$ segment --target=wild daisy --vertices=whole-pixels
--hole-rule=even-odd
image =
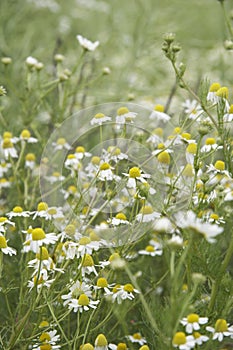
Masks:
[[[106,181],[104,180],[110,181],[114,179],[114,175],[112,170],[115,168],[111,167],[109,163],[103,162],[104,163],[100,164],[99,169],[97,176],[98,179],[102,181]]]
[[[84,277],[85,275],[86,274],[90,275],[89,274],[93,273],[97,276],[98,274],[95,268],[95,265],[92,256],[88,254],[86,254],[82,257],[82,261],[80,265],[79,264],[79,268],[81,268],[82,274]]]
[[[128,300],[132,300],[135,298],[134,293],[138,294],[139,292],[138,290],[134,288],[132,284],[128,283],[129,284],[121,285],[116,285],[113,287],[112,298],[112,302],[117,301],[118,304],[121,304],[123,300],[130,299]]]
[[[95,345],[95,346],[94,350],[108,350],[108,342],[104,334],[100,334],[96,337],[94,345]]]
[[[142,346],[143,345],[147,343],[146,339],[142,336],[140,332],[136,332],[138,333],[134,333],[133,335],[127,335],[126,337],[130,342],[135,343],[136,343]]]
[[[152,206],[148,205],[146,205],[142,207],[139,214],[136,215],[136,220],[140,222],[149,222],[154,221],[154,220],[159,218],[161,214],[153,210]]]
[[[20,206],[16,206],[11,210],[13,211],[11,211],[6,214],[9,218],[10,219],[12,219],[14,217],[29,217],[31,213],[30,211],[24,211],[22,207]]]
[[[224,337],[229,337],[233,338],[233,324],[231,327],[228,322],[224,319],[218,319],[215,324],[215,327],[208,326],[207,325],[206,330],[212,333],[213,337],[212,339],[214,340],[218,340],[220,342],[222,341]]]
[[[95,50],[99,45],[99,41],[92,42],[89,40],[80,35],[77,35],[76,37],[80,45],[81,46],[82,46],[84,50],[89,51],[95,51]]]
[[[32,137],[30,131],[28,129],[24,129],[21,133],[19,137],[19,141],[21,141],[29,143],[36,143],[39,141],[36,138]]]
[[[182,104],[183,109],[184,107],[184,112],[188,117],[189,119],[193,119],[197,120],[199,116],[203,113],[203,111],[201,107],[197,101],[196,100],[192,100],[188,99]]]
[[[93,125],[102,125],[103,123],[107,121],[111,121],[112,118],[102,113],[98,113],[91,119],[90,124]]]
[[[195,213],[190,210],[184,213],[179,212],[176,216],[176,220],[177,226],[184,229],[188,228],[193,230],[195,232],[200,234],[204,236],[204,237],[209,243],[213,243],[216,241],[215,237],[223,232],[223,228],[215,224],[212,224],[204,222],[200,219],[196,217]]]
[[[190,350],[190,349],[195,347],[195,341],[193,336],[192,335],[186,336],[184,332],[178,332],[173,336],[172,343],[173,347],[179,348],[181,350]]]
[[[41,269],[39,275],[34,275],[32,278],[32,280],[29,280],[27,285],[30,291],[35,287],[36,287],[38,292],[42,287],[50,288],[52,284],[54,281],[54,279],[49,279],[49,277],[47,269]]]
[[[117,163],[117,162],[121,160],[128,159],[128,155],[122,152],[120,148],[119,147],[109,146],[107,150],[103,149],[103,156],[102,156],[105,162],[108,162],[113,161]]]
[[[25,167],[31,169],[32,171],[35,167],[36,163],[36,157],[34,153],[28,153],[27,155],[26,153],[25,160]]]
[[[118,343],[117,345],[112,343],[111,343],[108,345],[109,349],[114,350],[128,350],[128,348],[126,344],[127,343]]]
[[[1,151],[3,154],[5,159],[8,159],[9,157],[14,158],[18,158],[18,154],[17,151],[12,142],[11,139],[6,137],[6,139],[5,137],[1,143]]]
[[[166,113],[165,112],[165,107],[163,105],[159,104],[157,104],[156,106],[155,104],[154,110],[149,117],[149,118],[153,120],[165,122],[169,121],[171,117]]]
[[[57,139],[55,143],[54,141],[52,144],[53,147],[54,145],[54,151],[65,150],[70,150],[72,148],[68,142],[67,142],[65,138],[61,137]]]
[[[8,242],[5,237],[5,236],[0,233],[0,251],[4,254],[12,256],[12,255],[16,255],[17,253],[17,251],[13,248],[9,247],[7,243]]]
[[[219,83],[215,82],[216,83],[212,83],[209,89],[209,91],[207,95],[207,101],[209,101],[213,103],[217,103],[218,101],[218,97],[217,99],[216,93],[221,87],[221,85]]]
[[[81,238],[80,238],[78,242],[77,253],[77,257],[82,257],[87,254],[91,255],[93,251],[95,251],[99,250],[100,246],[100,242],[96,241],[92,241],[89,237],[85,237],[85,236]]]
[[[126,173],[121,173],[124,175],[127,177],[128,177],[127,186],[129,188],[134,188],[134,190],[137,186],[137,180],[143,183],[147,182],[146,181],[145,179],[147,179],[151,177],[151,175],[149,174],[143,174],[140,169],[141,168],[136,167],[132,167],[131,169],[130,167],[128,174]]]
[[[210,152],[211,151],[223,148],[223,146],[218,145],[216,142],[215,138],[206,138],[205,143],[206,144],[201,147],[201,152],[206,153]]]
[[[7,219],[7,217],[0,217],[0,232],[3,233],[5,232],[8,226],[9,225],[14,227],[15,225],[15,223]]]
[[[99,302],[100,302],[99,300],[95,300],[95,301],[90,299],[87,294],[83,293],[81,294],[80,294],[78,298],[73,298],[69,300],[66,303],[68,306],[68,308],[74,312],[75,312],[79,311],[80,313],[91,310],[89,308],[96,309]],[[65,302],[64,304],[65,306]]]
[[[109,284],[106,278],[102,277],[101,277],[97,279],[96,286],[94,288],[97,290],[103,290],[104,294],[105,295],[107,296],[111,294],[110,288],[111,290],[115,284],[113,283],[114,284]]]
[[[53,233],[48,233],[46,234],[44,230],[42,228],[38,227],[38,228],[31,229],[28,233],[27,238],[26,236],[26,241],[24,242],[24,246],[23,251],[27,252],[28,251],[30,250],[34,252],[34,253],[38,253],[40,249],[40,247],[44,244],[55,244],[58,239],[57,235]]]
[[[126,122],[128,123],[132,123],[134,118],[136,117],[137,113],[129,111],[130,110],[126,107],[121,107],[117,110],[116,123],[119,124],[125,124]]]
[[[137,252],[141,255],[148,255],[153,257],[157,255],[160,256],[162,255],[163,251],[161,246],[157,248],[155,246],[151,245],[147,245],[145,249],[144,250],[140,250]]]
[[[229,123],[232,122],[233,118],[233,104],[231,104],[228,111],[224,114],[223,118],[223,122],[225,123]]]
[[[33,276],[41,269],[46,269],[49,271],[57,271],[62,273],[64,272],[62,269],[56,268],[55,264],[53,260],[49,255],[47,248],[42,246],[39,252],[37,253],[36,254],[36,258],[28,262],[28,267],[30,267],[34,268],[34,271]]]
[[[205,335],[203,335],[198,332],[195,332],[191,335],[193,335],[195,343],[198,345],[201,345],[209,340],[209,337]]]
[[[122,224],[126,225],[130,223],[129,222],[127,219],[126,215],[124,213],[120,212],[121,213],[115,214],[117,215],[108,221],[114,226],[118,226]]]
[[[84,147],[82,146],[78,146],[77,148],[76,146],[75,153],[74,152],[75,156],[78,160],[81,160],[85,157],[91,157],[91,153],[87,152],[86,151]]]
[[[200,315],[192,313],[194,314],[190,314],[186,317],[181,320],[180,323],[185,326],[185,328],[186,332],[190,334],[191,333],[200,329],[200,325],[206,324],[208,322],[208,318],[206,317],[200,317],[198,316]]]

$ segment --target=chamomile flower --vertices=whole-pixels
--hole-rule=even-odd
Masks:
[[[126,107],[121,107],[117,110],[116,123],[119,124],[132,123],[134,118],[136,117],[137,113],[129,111],[130,110]]]
[[[174,336],[173,335],[172,343],[173,347],[179,348],[181,350],[190,350],[190,349],[195,347],[195,341],[193,336],[191,335],[186,336],[184,332],[176,332]]]
[[[94,350],[108,350],[108,342],[104,334],[99,334],[95,340],[95,344],[94,342],[95,347]]]
[[[201,345],[209,340],[209,337],[205,335],[203,335],[198,332],[195,332],[191,335],[193,335],[195,343],[198,345]]]
[[[208,318],[206,317],[199,317],[199,315],[194,313],[192,314],[190,314],[186,317],[181,320],[180,323],[185,326],[185,328],[186,332],[190,334],[191,333],[200,329],[200,325],[206,324],[208,322]]]
[[[60,349],[61,347],[60,345],[56,345],[56,344],[60,339],[60,335],[57,335],[57,330],[53,330],[51,331],[44,332],[39,336],[40,343],[34,345],[32,349],[35,350],[51,350]]]
[[[188,228],[199,234],[204,236],[204,237],[209,243],[213,243],[216,241],[215,237],[223,232],[223,228],[215,224],[211,224],[203,221],[197,217],[196,217],[195,213],[190,210],[186,211],[188,212],[183,213],[179,212],[176,216],[176,222],[178,226],[179,227],[184,229]]]
[[[224,201],[233,201],[233,190],[230,190],[229,192],[228,190],[224,198]]]
[[[128,174],[126,173],[121,173],[124,175],[127,177],[128,177],[127,186],[128,188],[132,188],[136,189],[137,185],[137,180],[143,183],[148,182],[145,180],[151,177],[151,175],[149,174],[143,174],[140,169],[141,168],[136,167],[132,167],[131,169],[130,167]]]
[[[17,253],[15,249],[8,246],[7,241],[5,237],[5,236],[0,233],[0,251],[4,254],[12,256],[12,255],[16,255]]]
[[[0,177],[1,179],[4,175],[4,174],[8,172],[8,171],[12,166],[11,164],[6,162],[6,161],[1,160],[0,163]]]
[[[78,146],[77,148],[76,146],[75,153],[74,152],[75,156],[78,160],[81,160],[85,157],[91,157],[91,153],[87,152],[86,151],[84,147],[82,146]]]
[[[134,293],[139,294],[137,293],[141,293],[136,289],[134,288],[132,284],[128,283],[129,284],[121,285],[115,285],[111,296],[112,298],[112,302],[117,301],[118,304],[121,304],[123,300],[130,299],[128,300],[133,300],[135,297]]]
[[[103,162],[99,167],[99,171],[97,177],[99,180],[103,181],[108,180],[106,181],[110,181],[114,179],[114,175],[112,170],[115,168],[111,167],[109,163],[105,162]]]
[[[25,250],[23,251],[33,251],[34,253],[38,253],[40,249],[40,247],[44,244],[55,244],[58,239],[58,237],[53,233],[47,233],[47,235],[43,229],[38,227],[30,230],[28,239],[24,242],[24,246]]]
[[[154,221],[154,220],[159,218],[161,214],[153,210],[152,206],[148,205],[146,205],[142,207],[139,214],[136,215],[136,220],[140,222],[149,222]]]
[[[24,129],[21,133],[19,137],[19,141],[21,141],[29,143],[36,143],[39,141],[36,138],[32,137],[30,131],[28,129]]]
[[[212,339],[214,340],[218,340],[220,342],[222,341],[224,337],[229,337],[233,338],[233,325],[231,326],[230,327],[228,322],[224,319],[218,319],[215,324],[215,327],[208,326],[207,325],[206,330],[212,333],[213,337]]]
[[[29,217],[31,213],[30,211],[24,211],[22,207],[18,206],[16,206],[11,210],[13,211],[11,211],[6,214],[9,218],[10,219],[12,219],[14,217]]]
[[[25,160],[25,167],[31,169],[32,171],[35,167],[36,163],[36,157],[34,153],[28,153],[27,155],[26,153]]]
[[[140,332],[136,332],[138,333],[134,333],[133,335],[129,335],[125,337],[131,342],[134,343],[136,343],[142,346],[147,343],[146,339],[142,336]]]
[[[81,294],[80,294],[78,298],[73,298],[66,304],[68,304],[68,308],[74,312],[75,312],[79,311],[80,313],[91,310],[89,308],[96,309],[100,301],[99,300],[95,300],[95,301],[90,299],[87,294],[83,293]]]
[[[103,149],[103,158],[105,162],[115,161],[114,162],[116,163],[121,160],[128,159],[128,155],[122,152],[120,148],[118,147],[113,146],[109,146],[107,150]]]
[[[117,215],[110,220],[108,221],[114,226],[118,226],[122,224],[124,225],[127,224],[125,225],[129,224],[129,220],[128,222],[126,215],[125,214],[120,212],[121,213],[115,214]]]
[[[141,255],[148,255],[153,257],[157,255],[160,256],[162,255],[163,251],[160,247],[160,249],[155,247],[156,246],[151,245],[147,245],[145,249],[144,250],[140,250],[137,252]]]
[[[77,255],[78,257],[82,257],[87,254],[91,255],[93,251],[95,251],[99,250],[100,246],[100,242],[96,241],[92,241],[89,237],[81,237],[78,243],[77,251]]]
[[[203,113],[203,111],[201,107],[197,101],[196,100],[192,100],[188,99],[182,104],[183,109],[184,107],[184,112],[188,117],[190,119],[195,120],[193,119],[197,120],[199,116]]]
[[[111,121],[112,118],[102,113],[98,113],[91,119],[90,124],[93,125],[102,125],[103,123],[107,121]]]
[[[204,144],[201,148],[201,152],[206,153],[211,152],[211,151],[223,148],[223,146],[218,145],[216,142],[215,138],[207,138],[205,141],[205,146]]]
[[[111,289],[112,289],[114,285],[114,282],[113,284],[109,284],[106,278],[102,277],[98,278],[98,279],[96,283],[96,286],[94,288],[97,290],[103,290],[104,294],[105,295],[107,296],[111,294],[110,288]]]
[[[165,122],[169,121],[171,117],[166,113],[165,112],[165,107],[163,105],[159,104],[157,104],[156,106],[155,104],[154,110],[149,117],[149,118],[153,120]]]
[[[18,156],[17,151],[12,142],[10,138],[6,137],[5,137],[1,143],[1,151],[3,154],[5,159],[12,158],[18,158]]]
[[[151,142],[154,146],[156,146],[161,143],[163,143],[163,132],[164,132],[162,128],[155,128],[152,132],[152,133],[148,139],[146,141],[147,143]]]
[[[86,254],[82,257],[82,261],[80,265],[79,264],[79,268],[81,268],[82,275],[85,276],[85,274],[89,274],[93,273],[97,276],[98,274],[95,268],[95,265],[92,256],[88,254]]]
[[[54,279],[49,279],[48,273],[47,269],[41,269],[39,275],[34,275],[32,278],[32,280],[29,280],[27,285],[30,291],[35,287],[37,288],[37,292],[38,291],[43,287],[50,288],[52,284],[54,281]]]
[[[55,264],[53,260],[49,255],[47,248],[42,246],[39,252],[37,253],[36,254],[36,258],[28,262],[28,267],[30,267],[34,268],[34,271],[33,276],[41,269],[46,269],[49,271],[57,271],[62,273],[64,272],[62,269],[56,268]]]
[[[226,175],[226,176],[230,177],[229,171],[225,170],[225,162],[221,160],[217,160],[214,164],[210,164],[209,167],[207,164],[208,171],[207,169],[207,173],[216,174]]]
[[[54,151],[65,150],[70,150],[72,148],[68,142],[67,142],[65,138],[61,137],[57,139],[55,143],[54,141],[52,144],[53,147],[54,145]]]
[[[187,163],[192,164],[194,163],[194,160],[197,153],[197,144],[195,143],[189,143],[189,144],[186,148],[186,157]]]
[[[62,175],[58,172],[53,172],[52,175],[48,176],[45,176],[45,178],[49,183],[53,184],[57,182],[61,182],[65,180],[65,176]]]
[[[92,296],[91,286],[82,281],[83,282],[77,281],[73,283],[72,283],[70,288],[70,292],[67,294],[62,295],[61,297],[64,301],[63,305],[65,306],[71,304],[73,305],[80,296],[80,295],[84,294],[89,298],[93,297]]]
[[[7,217],[0,217],[0,232],[4,233],[6,230],[6,226],[10,225],[14,227],[15,225],[15,223],[7,219]]]
[[[212,83],[209,89],[209,91],[207,95],[207,101],[209,101],[213,103],[217,103],[218,101],[218,97],[217,99],[216,93],[221,87],[221,85],[220,84],[215,82],[216,83]]]
[[[118,343],[118,345],[111,343],[110,343],[108,347],[110,348],[108,349],[115,350],[128,350],[128,348],[126,344],[127,343]]]
[[[38,209],[35,213],[33,217],[33,221],[36,217],[44,218],[46,220],[60,220],[64,218],[64,216],[63,211],[61,207],[48,207],[46,203],[44,202],[40,202],[37,209]]]
[[[233,104],[231,104],[228,111],[224,114],[223,118],[223,122],[225,123],[229,123],[232,122],[233,118]]]
[[[92,42],[81,35],[77,35],[76,37],[80,45],[84,50],[89,51],[95,51],[95,50],[99,45],[99,41]]]

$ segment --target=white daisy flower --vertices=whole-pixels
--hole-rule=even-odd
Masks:
[[[91,255],[94,249],[94,251],[95,251],[99,250],[100,246],[100,242],[98,241],[90,241],[92,240],[88,237],[81,237],[78,243],[77,252],[77,257],[82,257],[87,254]]]
[[[80,311],[79,312],[81,313],[85,311],[89,311],[91,309],[89,308],[96,309],[100,301],[98,300],[94,301],[89,298],[85,293],[83,293],[77,298],[73,298],[68,301],[70,302],[67,302],[68,308],[74,312]]]
[[[46,234],[44,230],[41,228],[36,228],[32,229],[29,229],[28,232],[26,239],[25,243],[24,241],[23,251],[25,252],[32,251],[35,253],[39,253],[40,249],[40,247],[44,244],[55,244],[58,239],[57,235],[53,233],[50,233]]]
[[[224,201],[233,201],[233,190],[230,190],[229,192],[228,190],[225,196]]]
[[[215,327],[208,326],[207,325],[206,330],[212,333],[213,337],[212,339],[214,340],[218,340],[220,342],[222,341],[224,337],[229,337],[233,338],[233,325],[231,326],[230,327],[228,322],[224,319],[218,319],[215,324]]]
[[[91,153],[87,152],[86,151],[84,147],[82,146],[78,146],[77,148],[76,146],[75,152],[76,153],[74,153],[77,159],[80,160],[84,158],[85,157],[91,157]]]
[[[7,213],[6,215],[11,219],[14,217],[29,217],[31,213],[30,211],[24,211],[22,207],[18,206],[15,206],[12,210],[12,211]]]
[[[23,141],[29,143],[36,143],[39,141],[35,138],[30,136],[32,135],[31,134],[29,130],[25,129],[21,132],[19,139],[19,141]]]
[[[134,343],[136,343],[142,346],[147,343],[146,339],[143,337],[142,336],[140,332],[136,332],[138,333],[134,333],[133,335],[129,335],[125,337],[131,342]]]
[[[137,184],[136,180],[138,180],[143,183],[144,183],[148,182],[145,180],[151,177],[151,175],[149,174],[142,174],[140,169],[137,167],[131,167],[128,174],[124,173],[121,173],[124,175],[128,177],[127,186],[129,188],[136,188]]]
[[[95,344],[94,350],[108,350],[108,342],[105,336],[103,335],[105,334],[100,334],[96,337],[95,341],[94,346]]]
[[[151,245],[147,245],[145,249],[144,250],[140,250],[137,252],[141,255],[148,255],[153,257],[157,255],[160,256],[162,255],[163,251],[161,245],[160,248],[156,248],[155,246]]]
[[[52,175],[43,177],[49,182],[52,184],[56,183],[57,182],[61,182],[65,180],[65,176],[62,175],[58,172],[53,172]]]
[[[179,212],[176,216],[176,222],[178,227],[183,228],[187,228],[191,229],[200,234],[204,236],[204,237],[209,243],[213,243],[216,241],[215,237],[223,232],[223,228],[215,224],[212,224],[204,222],[195,215],[195,213],[190,210],[186,211],[188,212],[183,213]]]
[[[3,139],[1,143],[1,152],[2,152],[5,159],[8,159],[9,157],[14,158],[18,158],[17,150],[15,148],[13,144],[13,143],[10,138],[7,137]]]
[[[229,123],[232,122],[233,118],[233,104],[231,104],[228,111],[224,114],[223,119],[223,120],[225,123]]]
[[[80,35],[77,35],[76,37],[79,42],[79,43],[83,48],[84,50],[89,51],[94,51],[99,45],[99,41],[92,42],[89,40]]]
[[[116,216],[111,219],[110,218],[107,222],[113,225],[114,226],[118,226],[122,224],[129,224],[129,220],[128,222],[126,215],[125,217],[125,214],[120,212],[121,213],[116,214]]]
[[[111,121],[112,119],[111,117],[104,115],[106,114],[100,113],[98,113],[91,119],[90,124],[93,125],[101,125],[105,122],[107,121]]]
[[[5,217],[0,217],[0,232],[4,233],[6,229],[5,226],[6,225],[16,226],[15,225],[15,223],[9,220]]]
[[[41,269],[39,276],[35,275],[36,276],[33,276],[32,280],[29,280],[27,285],[30,291],[36,286],[38,291],[43,287],[51,288],[50,287],[52,283],[53,283],[55,279],[49,279],[48,272],[46,269]]]
[[[52,142],[52,146],[54,146],[54,151],[65,150],[70,150],[72,149],[71,145],[67,142],[65,138],[61,137],[56,140],[56,142]]]
[[[113,287],[113,291],[111,296],[112,300],[112,302],[117,301],[118,304],[121,304],[123,300],[130,299],[128,300],[133,300],[135,297],[133,293],[137,293],[136,294],[140,293],[139,291],[132,286],[132,284],[128,283],[130,284],[120,285],[116,285]]]
[[[6,163],[5,161],[1,160],[0,165],[0,177],[1,179],[4,175],[12,166],[10,163]]]
[[[132,123],[134,118],[136,117],[137,113],[133,112],[130,112],[128,108],[126,107],[122,107],[118,109],[116,119],[116,123],[119,124],[125,124],[126,122],[128,123]]]
[[[199,332],[195,332],[191,335],[193,335],[195,343],[198,345],[201,345],[209,340],[209,337],[205,335],[201,335]]]
[[[37,253],[36,254],[36,258],[28,262],[28,267],[30,267],[34,268],[34,272],[32,276],[33,276],[38,273],[39,270],[44,269],[48,270],[49,271],[57,271],[62,273],[64,272],[62,269],[56,268],[55,264],[53,260],[49,255],[47,248],[42,246],[39,252]]]
[[[206,324],[208,322],[208,318],[206,317],[199,317],[199,315],[194,313],[192,314],[190,314],[186,317],[181,320],[180,323],[185,326],[185,328],[186,332],[190,334],[191,333],[200,329],[200,325]]]
[[[203,112],[203,110],[199,104],[196,100],[192,100],[188,99],[182,104],[182,106],[184,109],[185,114],[187,114],[189,119],[194,119],[196,120]]]
[[[154,220],[159,218],[161,214],[153,210],[153,209],[150,205],[146,205],[142,207],[139,214],[136,215],[136,220],[140,222],[149,222],[154,221]]]
[[[8,242],[5,237],[5,236],[0,233],[0,251],[4,254],[12,256],[12,255],[16,255],[17,253],[15,249],[8,246],[7,242]]]
[[[93,273],[97,276],[98,274],[95,268],[94,262],[92,256],[88,254],[86,254],[82,257],[82,261],[78,267],[79,268],[81,268],[82,276],[85,276],[86,274],[90,275],[89,274]]]
[[[206,153],[210,152],[214,150],[221,149],[224,147],[217,144],[215,139],[213,138],[207,138],[205,141],[205,146],[204,144],[201,148],[201,152]]]
[[[189,350],[195,347],[195,341],[193,336],[191,335],[186,336],[184,332],[177,332],[173,337],[172,343],[173,347],[179,348],[181,350]]]
[[[117,163],[117,162],[121,160],[128,159],[128,155],[121,152],[121,149],[118,147],[113,146],[109,146],[107,150],[103,149],[103,156],[104,162],[110,163],[108,162],[113,161]]]
[[[112,171],[114,168],[109,165],[111,164],[104,162],[100,165],[99,170],[99,171],[97,175],[97,178],[102,181],[106,181],[104,180],[110,181],[114,179],[115,177],[115,176]]]
[[[170,120],[172,118],[169,115],[164,112],[165,109],[163,105],[162,105],[159,104],[154,107],[154,110],[149,117],[149,119],[155,120],[158,121],[166,122]]]

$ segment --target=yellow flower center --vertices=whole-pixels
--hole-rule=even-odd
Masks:
[[[0,236],[0,249],[7,248],[7,242],[5,237],[4,236]]]
[[[76,187],[72,185],[68,187],[68,192],[73,193],[73,194],[77,192],[77,187]]]
[[[184,332],[177,332],[174,336],[172,341],[173,345],[181,345],[186,343],[186,337]]]
[[[120,255],[118,253],[114,253],[109,257],[108,261],[109,259],[109,262],[111,262],[115,260],[120,259]]]
[[[3,149],[13,148],[11,147],[13,147],[13,143],[11,142],[10,138],[4,138],[3,140],[3,144],[2,145]]]
[[[36,228],[32,230],[32,240],[34,240],[35,241],[44,239],[46,236],[44,230],[41,228]]]
[[[65,231],[68,235],[72,235],[71,236],[75,234],[75,230],[76,230],[74,225],[72,224],[70,224],[65,227]]]
[[[226,332],[228,329],[227,323],[225,319],[218,319],[215,324],[215,331],[218,332]]]
[[[134,288],[132,284],[128,284],[124,285],[124,288],[123,289],[128,292],[133,292],[134,290]]]
[[[40,345],[40,350],[51,350],[52,349],[52,345],[50,344],[42,344],[44,345]]]
[[[221,87],[221,85],[220,84],[215,82],[216,83],[211,84],[210,89],[209,87],[209,92],[214,92],[218,91]]]
[[[184,139],[189,140],[191,139],[191,134],[189,133],[182,133],[182,135],[181,135]]]
[[[170,156],[168,152],[166,151],[162,151],[164,152],[159,153],[157,158],[160,163],[167,164],[167,165],[170,164]]]
[[[127,220],[127,219],[124,213],[119,213],[116,215],[116,219],[123,220]]]
[[[165,147],[164,143],[159,143],[157,147],[157,148],[162,150],[162,149],[166,148]]]
[[[0,217],[0,223],[4,223],[6,220],[7,222],[7,218],[5,217]]]
[[[198,315],[193,313],[194,314],[189,314],[187,317],[187,322],[190,323],[194,323],[199,321],[199,316]]]
[[[7,131],[3,133],[3,139],[8,138],[9,138],[9,139],[13,137],[12,133]]]
[[[218,220],[219,219],[219,215],[214,213],[213,212],[210,216],[210,218],[214,220]]]
[[[96,119],[101,119],[105,117],[106,116],[102,113],[97,113],[95,116]]]
[[[127,345],[124,343],[119,343],[117,346],[116,350],[127,350]]]
[[[233,114],[233,104],[231,104],[229,110],[228,114],[229,112],[229,114]]]
[[[88,237],[82,237],[79,241],[79,245],[86,245],[90,243],[91,241],[92,240]]]
[[[32,153],[28,153],[25,157],[26,161],[35,161],[36,157],[34,156],[36,155]]]
[[[104,288],[108,286],[108,283],[106,279],[104,278],[99,278],[97,281],[97,286],[101,288]]]
[[[191,143],[187,146],[186,150],[188,153],[193,154],[195,155],[197,152],[197,144],[193,143]]]
[[[180,134],[181,132],[181,128],[179,127],[175,127],[173,131],[174,134]]]
[[[26,129],[24,129],[21,133],[21,135],[20,136],[25,139],[29,139],[31,135],[30,131]]]
[[[85,306],[89,305],[90,301],[87,295],[86,294],[82,294],[79,296],[78,303],[80,305]]]
[[[77,153],[85,153],[85,148],[81,146],[78,146],[75,151]]]
[[[39,260],[47,260],[49,259],[49,255],[48,251],[46,247],[42,247],[40,252],[38,253],[36,253],[36,258]]]
[[[187,164],[184,169],[183,172],[183,176],[189,177],[193,177],[194,175],[194,170],[192,165],[191,164]]]
[[[228,99],[229,93],[229,91],[227,87],[222,87],[215,92],[216,96],[223,98]]]
[[[93,156],[91,159],[91,163],[95,165],[99,165],[100,161],[100,157],[96,156]]]
[[[113,293],[117,293],[118,291],[121,286],[120,284],[116,284],[113,288],[113,290],[112,288]]]
[[[84,344],[84,345],[80,347],[80,350],[94,350],[94,347],[89,343],[88,343]]]
[[[140,177],[141,175],[140,169],[137,167],[132,167],[131,169],[130,167],[129,173],[129,177],[134,178]]]
[[[15,213],[22,213],[23,211],[22,207],[18,206],[15,206],[12,211]]]
[[[74,154],[69,154],[67,157],[67,159],[70,159],[68,160],[72,159],[76,159],[75,155]]]
[[[92,255],[86,254],[83,258],[82,262],[82,266],[85,267],[87,267],[94,266],[94,262],[92,257],[90,256]]]
[[[225,170],[225,165],[224,161],[219,160],[215,162],[214,166],[216,169],[221,171]]]
[[[52,340],[51,339],[50,335],[49,334],[45,332],[46,333],[43,332],[39,338],[41,342],[44,342]]]
[[[60,177],[61,174],[58,172],[53,172],[52,176],[57,177],[57,178]]]
[[[39,324],[39,328],[49,327],[47,326],[49,326],[49,322],[45,320],[43,321]]]
[[[198,332],[194,332],[193,335],[195,339],[197,339],[201,337],[201,334]]]
[[[122,107],[117,110],[117,115],[121,116],[122,115],[129,113],[129,111],[127,107]]]
[[[157,128],[153,130],[153,134],[157,135],[161,137],[163,136],[163,129],[161,128]]]
[[[95,342],[95,346],[98,347],[104,347],[108,345],[108,343],[106,337],[105,338],[104,334],[99,334],[96,339]]]
[[[141,346],[139,350],[150,350],[148,346],[147,345],[143,345],[142,348]]]
[[[45,202],[40,202],[37,207],[37,211],[46,211],[48,208],[48,204]]]
[[[206,145],[212,145],[216,143],[216,142],[215,138],[207,138],[205,142]]]
[[[91,230],[89,234],[89,236],[92,242],[93,241],[100,241],[100,237],[98,236],[94,230]]]
[[[58,138],[56,142],[58,144],[56,145],[61,145],[61,146],[65,145],[66,141],[66,139],[64,138]]]
[[[140,212],[144,215],[152,214],[153,212],[153,208],[151,206],[145,205],[145,206],[141,208]]]
[[[50,215],[54,215],[57,214],[57,210],[54,208],[50,208],[48,211],[49,216]]]
[[[148,252],[154,252],[155,250],[155,248],[151,245],[147,245],[149,246],[146,246],[145,250]]]
[[[165,109],[163,105],[159,104],[157,104],[156,106],[155,104],[154,110],[160,112],[164,112]]]
[[[103,171],[101,170],[106,170],[110,169],[110,165],[108,163],[104,162],[104,163],[100,165],[100,170]]]
[[[138,340],[142,339],[142,337],[140,333],[134,333],[133,336],[134,339]]]

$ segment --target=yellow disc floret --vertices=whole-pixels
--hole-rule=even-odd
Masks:
[[[129,173],[129,177],[134,178],[140,177],[141,175],[140,169],[137,167],[132,167],[131,169],[130,167]]]
[[[106,279],[102,277],[100,278],[98,278],[97,283],[97,287],[102,288],[104,288],[108,286],[108,283]]]
[[[174,336],[172,341],[173,345],[182,345],[186,343],[186,337],[184,332],[177,332]]]
[[[78,304],[82,306],[86,306],[89,305],[90,301],[87,295],[83,293],[83,294],[80,295],[78,299]]]
[[[199,321],[199,316],[197,314],[193,313],[191,315],[190,313],[187,317],[187,322],[190,323],[194,323]]]
[[[105,338],[104,334],[99,334],[96,339],[95,342],[95,346],[98,347],[106,347],[108,344],[106,337]]]
[[[160,112],[164,112],[165,109],[163,105],[159,104],[157,104],[156,106],[155,104],[154,110]]]
[[[41,251],[38,253],[36,253],[36,258],[39,260],[47,260],[49,259],[49,255],[48,251],[46,247],[41,247]]]
[[[102,113],[97,113],[94,118],[99,119],[101,119],[105,117],[106,116]]]
[[[126,216],[125,215],[125,214],[120,212],[120,214],[119,212],[116,216],[116,219],[123,220],[127,220]]]
[[[85,153],[85,148],[81,146],[78,146],[75,150],[76,153]]]
[[[15,206],[12,211],[15,213],[22,213],[23,211],[22,207],[18,206]]]
[[[209,87],[209,92],[214,92],[218,91],[221,87],[221,85],[220,84],[215,82],[216,83],[211,84],[210,89]]]
[[[100,170],[103,171],[101,170],[106,170],[110,169],[110,165],[108,163],[104,162],[104,163],[100,165]]]
[[[41,240],[45,238],[46,238],[46,236],[44,230],[41,228],[36,228],[32,230],[32,240],[37,241],[37,240]]]
[[[48,208],[48,204],[45,202],[42,202],[38,203],[37,207],[37,211],[46,211]]]
[[[21,132],[21,135],[20,133],[21,138],[25,139],[29,139],[31,136],[31,134],[29,130],[25,129]]]
[[[186,151],[187,152],[191,154],[194,154],[194,156],[197,152],[197,144],[195,143],[191,143],[187,146]]]
[[[166,151],[162,151],[164,152],[159,153],[157,158],[160,163],[169,165],[170,163],[170,156],[168,152]]]
[[[228,330],[228,326],[226,320],[224,319],[218,319],[215,324],[215,331],[218,332],[226,332]]]
[[[225,169],[225,162],[220,160],[219,160],[215,162],[214,166],[216,169],[220,171],[224,171]]]
[[[8,248],[7,247],[7,242],[5,237],[0,235],[0,249]]]
[[[122,115],[129,113],[129,109],[126,107],[122,107],[117,110],[117,115],[121,116]]]
[[[124,290],[130,293],[131,291],[131,294],[134,290],[134,288],[132,284],[128,283],[129,284],[125,284],[123,288]]]
[[[215,92],[216,96],[223,98],[228,99],[229,93],[229,91],[227,87],[222,87]]]

